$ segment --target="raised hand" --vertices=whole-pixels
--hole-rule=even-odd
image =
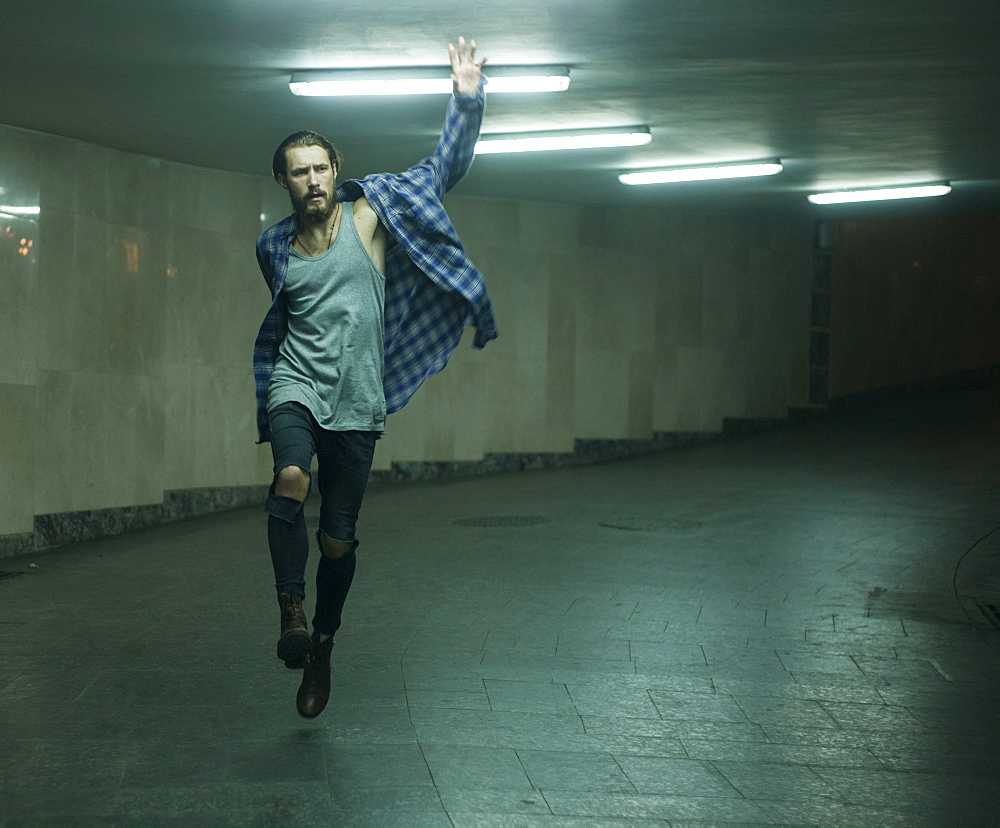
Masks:
[[[460,36],[458,40],[458,48],[449,42],[449,56],[452,70],[451,76],[456,94],[470,95],[475,94],[478,89],[482,74],[482,69],[486,61],[485,57],[477,63],[475,59],[476,45],[474,40],[468,42],[468,52],[465,38]]]

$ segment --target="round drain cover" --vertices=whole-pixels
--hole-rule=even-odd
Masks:
[[[486,516],[458,519],[452,520],[453,524],[465,526],[486,527],[503,527],[526,526],[548,523],[549,519],[541,516],[533,515],[501,515],[499,516]]]
[[[611,528],[634,531],[662,531],[666,530],[683,531],[698,529],[702,527],[702,523],[694,520],[645,518],[637,517],[620,517],[599,521],[599,525]]]

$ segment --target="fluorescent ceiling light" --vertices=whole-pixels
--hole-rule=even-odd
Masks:
[[[704,167],[693,167],[662,170],[654,170],[625,173],[618,176],[622,184],[637,185],[682,182],[770,175],[780,173],[784,167],[779,161],[772,162]]]
[[[418,67],[412,68],[326,70],[294,73],[289,84],[291,90],[295,95],[312,96],[408,95],[423,94],[449,94],[454,89],[447,67]],[[566,66],[518,66],[514,67],[490,67],[487,71],[487,93],[499,93],[563,91],[570,85],[569,70]]]
[[[648,125],[633,127],[536,132],[496,135],[485,135],[475,145],[475,154],[482,154],[598,148],[644,145],[652,140]]]
[[[942,196],[951,192],[951,185],[944,184],[846,191],[810,194],[807,199],[814,204],[830,204],[898,199]]]
[[[0,213],[12,216],[35,216],[40,215],[40,206],[14,206],[0,205]]]

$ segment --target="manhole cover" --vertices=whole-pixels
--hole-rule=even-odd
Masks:
[[[649,532],[660,531],[685,531],[698,529],[702,527],[702,523],[694,520],[676,519],[662,519],[634,517],[620,517],[599,521],[599,525],[610,528],[634,531],[645,531]]]
[[[487,527],[504,527],[527,526],[548,523],[549,519],[541,516],[533,515],[501,515],[499,516],[486,516],[458,519],[452,520],[453,524],[464,526]]]

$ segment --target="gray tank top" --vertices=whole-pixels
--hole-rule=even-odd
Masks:
[[[268,411],[285,402],[296,401],[306,406],[324,430],[384,431],[385,407],[383,384],[383,353],[384,277],[379,273],[357,235],[350,203],[344,203],[337,237],[328,252],[311,259],[291,248],[287,277],[283,290],[288,312],[288,328],[269,384]]]

